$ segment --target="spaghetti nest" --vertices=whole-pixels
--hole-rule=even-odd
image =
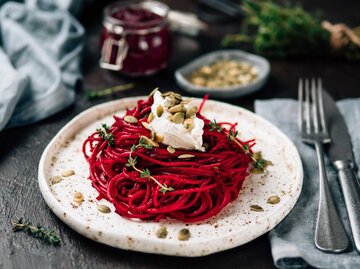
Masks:
[[[83,147],[83,152],[90,166],[90,179],[94,188],[99,192],[99,199],[104,198],[114,204],[117,213],[124,217],[158,221],[167,218],[177,219],[186,222],[194,222],[204,220],[217,214],[228,204],[236,199],[249,170],[251,159],[251,147],[255,144],[253,140],[243,142],[236,138],[235,124],[224,122],[220,123],[212,122],[200,114],[205,98],[196,115],[205,122],[203,140],[206,152],[183,150],[177,149],[170,153],[166,145],[154,143],[148,143],[154,134],[148,129],[146,124],[154,98],[150,96],[148,100],[140,100],[135,108],[127,111],[124,117],[114,116],[115,122],[110,126],[104,125],[85,140]],[[125,116],[133,116],[138,120],[131,123],[125,120]]]

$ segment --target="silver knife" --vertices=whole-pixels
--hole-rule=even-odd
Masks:
[[[325,91],[323,93],[323,100],[326,113],[326,120],[328,124],[331,138],[331,143],[328,148],[328,153],[331,161],[338,172],[339,179],[346,207],[355,246],[358,252],[360,252],[360,187],[358,178],[356,172],[355,160],[353,154],[350,136],[344,119],[331,96]]]

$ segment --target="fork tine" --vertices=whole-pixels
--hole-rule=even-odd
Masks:
[[[298,115],[299,119],[298,120],[299,126],[299,130],[302,132],[304,132],[304,126],[303,117],[304,119],[303,112],[303,81],[300,77],[298,84]]]
[[[309,85],[309,81],[307,78],[305,81],[305,117],[306,129],[307,133],[310,133],[311,131],[311,123],[310,106],[310,94]]]
[[[319,133],[320,132],[319,125],[319,111],[318,88],[317,90],[315,79],[312,79],[311,82],[311,89],[312,101],[313,119],[314,131],[315,133]]]
[[[324,108],[323,99],[322,85],[322,81],[321,78],[318,78],[318,97],[319,103],[320,121],[323,132],[327,134],[328,132],[327,126],[325,118]]]

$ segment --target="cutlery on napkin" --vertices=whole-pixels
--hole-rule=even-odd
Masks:
[[[269,234],[273,258],[277,267],[282,268],[307,268],[309,265],[320,268],[347,269],[358,268],[360,264],[360,257],[354,247],[350,248],[349,252],[338,254],[332,254],[324,253],[318,250],[313,243],[315,220],[318,204],[318,192],[319,188],[317,178],[317,164],[315,155],[313,149],[302,143],[299,136],[297,120],[298,110],[297,101],[288,99],[273,99],[275,100],[259,101],[255,101],[255,111],[260,115],[266,118],[281,129],[294,143],[297,147],[302,159],[304,171],[304,180],[302,192],[297,203],[294,208],[286,218],[274,229]],[[355,163],[360,165],[360,135],[357,122],[360,117],[360,98],[339,101],[337,104],[346,122],[350,136],[352,141]],[[344,202],[340,187],[336,170],[330,162],[329,158],[325,158],[325,162],[328,175],[330,188],[336,202],[336,206],[343,222],[348,235],[352,235],[350,229]]]

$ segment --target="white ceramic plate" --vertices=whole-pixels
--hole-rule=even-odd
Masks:
[[[113,205],[104,200],[96,201],[97,193],[91,186],[91,182],[87,179],[89,174],[88,165],[82,153],[82,142],[103,123],[113,123],[112,114],[123,115],[126,108],[133,108],[136,104],[139,97],[122,99],[99,105],[89,109],[79,115],[62,128],[45,149],[40,161],[38,174],[40,190],[47,204],[58,217],[77,232],[93,240],[118,248],[160,254],[182,256],[202,256],[228,249],[244,244],[260,236],[270,230],[288,214],[295,204],[301,191],[303,173],[301,161],[297,150],[291,141],[281,132],[266,120],[245,109],[220,102],[207,100],[202,113],[210,119],[216,118],[217,122],[226,121],[238,122],[240,139],[256,138],[257,142],[255,149],[262,151],[264,158],[272,161],[274,165],[268,168],[268,173],[260,175],[251,175],[245,181],[244,186],[237,200],[227,206],[216,216],[203,222],[194,224],[185,224],[179,221],[169,220],[160,223],[131,220],[124,218],[115,213]],[[50,179],[68,169],[75,170],[75,175],[65,178],[59,183],[52,185]],[[176,232],[185,227],[190,230],[191,238],[187,241],[178,241]],[[157,238],[155,234],[160,225],[166,225],[169,235],[164,239]],[[83,193],[85,200],[80,207],[73,202],[73,194],[79,191]],[[106,204],[113,210],[110,214],[104,214],[97,211],[97,203]],[[267,199],[274,195],[280,196],[281,202],[275,205],[267,204]],[[258,205],[264,208],[264,212],[255,212],[250,210],[250,205]]]

